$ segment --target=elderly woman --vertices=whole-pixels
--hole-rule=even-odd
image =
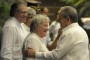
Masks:
[[[45,35],[46,37],[46,33],[48,29],[48,24],[49,22],[46,16],[39,14],[35,16],[34,17],[32,20],[30,27],[30,31],[31,33],[26,37],[24,45],[24,50],[28,49],[29,48],[34,48],[36,51],[41,52],[39,51],[43,52],[48,51],[48,50],[45,45],[43,41],[42,43],[42,39]],[[26,60],[32,60],[30,59],[35,60],[34,58],[33,58],[25,57]],[[39,60],[44,60],[42,59],[36,59]]]

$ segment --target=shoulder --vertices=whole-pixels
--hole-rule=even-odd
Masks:
[[[13,17],[10,18],[5,22],[4,27],[6,27],[10,26],[14,27],[18,24],[16,24],[16,19]]]
[[[33,33],[29,33],[25,40],[28,42],[39,42],[39,38]]]

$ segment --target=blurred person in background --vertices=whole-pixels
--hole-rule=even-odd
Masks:
[[[60,10],[58,10],[55,15],[56,15],[56,20],[52,21],[52,24],[51,22],[49,30],[50,34],[51,40],[55,40],[55,39],[57,36],[58,35],[58,31],[61,27],[60,28],[60,23],[58,22],[59,18]]]
[[[42,7],[40,10],[40,14],[48,16],[49,10],[47,7]]]
[[[30,7],[29,6],[27,11],[28,15],[25,21],[24,19],[24,22],[22,23],[21,24],[24,31],[26,35],[27,36],[30,32],[30,24],[31,26],[32,19],[36,14],[36,13],[35,9],[34,9]]]

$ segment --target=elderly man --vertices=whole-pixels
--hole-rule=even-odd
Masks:
[[[1,60],[22,60],[22,48],[25,37],[25,35],[21,25],[22,21],[23,23],[25,19],[26,21],[27,13],[27,6],[22,3],[16,3],[12,4],[10,12],[10,16],[11,16],[5,23],[4,27],[3,28],[3,36],[2,40],[1,53]]]
[[[76,9],[70,6],[63,6],[65,7],[61,7],[60,11],[61,9],[61,11],[59,15],[59,22],[60,22],[63,33],[61,35],[58,41],[57,40],[57,44],[56,48],[51,51],[47,52],[37,52],[33,49],[27,49],[27,54],[29,57],[42,58],[47,60],[48,59],[63,60],[89,60],[89,56],[88,43],[88,38],[86,33],[83,28],[79,26],[78,21],[78,15]]]

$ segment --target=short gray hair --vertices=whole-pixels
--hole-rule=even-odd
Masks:
[[[30,32],[35,32],[35,31],[40,24],[42,24],[42,22],[47,21],[49,24],[49,19],[44,15],[38,14],[34,16],[31,23],[30,28]]]
[[[64,18],[69,16],[72,22],[78,22],[78,14],[75,8],[71,6],[65,6],[60,8],[62,15]]]
[[[34,9],[30,7],[28,7],[28,12],[27,10],[29,16],[30,15],[35,16],[36,14],[36,13],[35,9]]]

